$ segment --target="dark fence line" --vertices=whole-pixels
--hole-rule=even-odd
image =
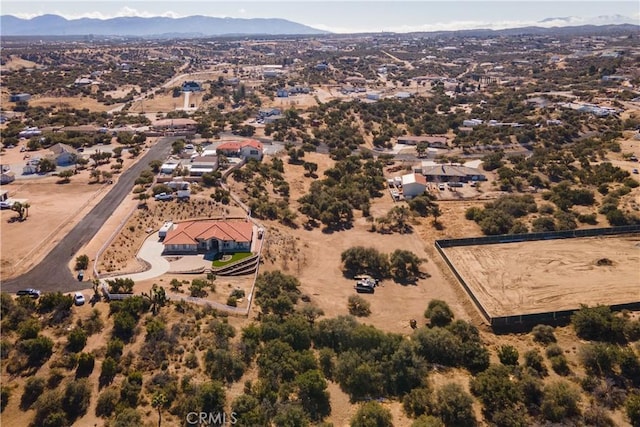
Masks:
[[[529,314],[506,316],[494,317],[490,319],[490,323],[493,329],[499,330],[516,329],[527,326],[533,326],[539,324],[552,324],[569,321],[570,317],[580,308],[551,312],[533,313]],[[640,310],[640,301],[627,303],[610,305],[611,311],[633,310],[631,311]]]
[[[528,241],[562,239],[638,233],[640,229],[640,225],[629,225],[629,226],[563,231],[491,236],[455,239],[443,239],[435,241],[435,247],[485,319],[494,330],[504,330],[517,329],[538,324],[553,324],[567,321],[578,308],[569,310],[506,316],[493,317],[487,312],[448,257],[443,249],[448,247],[511,243]],[[625,310],[640,310],[640,301],[621,304],[611,305],[610,308],[615,311]]]
[[[568,238],[589,237],[609,235],[625,234],[629,233],[640,232],[640,224],[615,227],[588,229],[559,231],[520,234],[487,236],[455,239],[445,239],[437,240],[436,243],[442,248],[461,246],[479,245],[509,243],[528,241],[561,239]]]
[[[458,280],[460,282],[467,293],[488,323],[491,323],[491,317],[486,311],[483,306],[476,297],[460,274],[459,273],[443,250],[440,245],[440,241],[436,239],[435,243],[435,247]]]

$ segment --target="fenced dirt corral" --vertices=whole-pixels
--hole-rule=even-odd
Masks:
[[[640,234],[613,236],[530,241],[526,242],[448,247],[443,250],[477,300],[490,317],[512,316],[577,309],[580,304],[595,305],[613,305],[640,302]]]

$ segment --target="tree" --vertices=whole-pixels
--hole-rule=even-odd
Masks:
[[[71,352],[79,352],[85,347],[87,339],[87,334],[81,327],[77,327],[70,331],[68,338],[68,342],[67,347]]]
[[[513,366],[517,366],[518,362],[519,354],[516,348],[510,345],[502,345],[498,350],[498,355],[500,362],[504,365]]]
[[[348,309],[350,314],[355,316],[364,317],[369,316],[371,312],[370,307],[370,303],[363,298],[357,295],[352,295],[348,297]]]
[[[391,273],[396,280],[401,282],[406,281],[413,281],[420,276],[420,265],[424,261],[410,251],[400,249],[396,249],[389,257]]]
[[[27,204],[17,201],[11,206],[11,210],[12,210],[18,213],[18,220],[21,221],[25,220],[27,217],[26,212],[27,214],[27,210],[25,206]]]
[[[72,176],[74,176],[75,172],[73,170],[69,169],[62,171],[57,175],[61,178],[63,178],[58,182],[63,183],[69,183]]]
[[[532,330],[533,340],[544,345],[556,342],[556,339],[554,333],[554,328],[549,325],[544,325],[540,324],[535,326]]]
[[[580,416],[580,407],[579,409],[580,396],[579,392],[573,388],[566,381],[560,381],[549,384],[545,387],[542,401],[541,410],[542,414],[546,420],[553,422],[561,422],[565,421],[569,418]]]
[[[77,271],[81,270],[85,270],[88,268],[90,259],[89,258],[86,254],[82,254],[84,255],[79,255],[75,260],[75,265],[74,269]]]
[[[153,315],[157,315],[161,307],[165,306],[169,301],[166,294],[164,287],[159,286],[154,283],[151,290],[149,294],[143,292],[142,295],[145,298],[151,303],[151,310]]]
[[[170,283],[171,289],[174,292],[181,292],[182,282],[179,280],[175,278],[173,279],[172,279]]]
[[[152,172],[156,174],[160,172],[160,169],[162,165],[162,161],[160,160],[153,160],[149,162],[149,167],[151,168]]]
[[[297,405],[286,404],[279,408],[273,420],[273,425],[287,427],[307,427],[310,425],[309,418],[305,412],[304,409]]]
[[[140,207],[145,208],[147,207],[147,201],[150,197],[148,193],[146,192],[142,192],[138,194],[137,198],[140,202]]]
[[[470,387],[472,393],[482,401],[484,408],[484,412],[488,419],[493,420],[494,415],[498,412],[507,409],[514,409],[524,399],[517,383],[511,379],[512,372],[509,367],[501,365],[492,365],[486,370],[478,374],[475,378],[471,380]]]
[[[112,357],[108,356],[103,360],[101,371],[99,378],[99,384],[101,388],[112,383],[114,378],[117,373],[117,363]]]
[[[430,387],[426,386],[412,389],[410,392],[405,395],[402,401],[404,412],[411,417],[418,417],[425,414],[431,414],[434,410],[433,392]]]
[[[471,396],[459,385],[455,383],[448,383],[441,387],[437,393],[436,406],[437,412],[447,426],[465,427],[476,426],[476,421],[472,406],[473,400]]]
[[[65,389],[62,401],[62,406],[72,424],[77,418],[86,414],[90,402],[92,389],[88,381],[85,377],[84,379],[72,381],[68,383]]]
[[[53,342],[50,338],[42,336],[37,337],[19,342],[19,348],[22,353],[28,356],[28,361],[29,365],[35,367],[40,366],[51,356],[53,349]]]
[[[544,363],[543,357],[537,349],[533,349],[524,353],[524,366],[532,369],[541,377],[545,377],[548,373],[547,368]]]
[[[445,326],[451,323],[454,317],[454,315],[452,311],[449,307],[447,303],[441,300],[434,299],[430,301],[427,309],[424,314],[425,318],[429,319],[431,325],[436,326]]]
[[[580,309],[571,316],[571,322],[578,336],[583,339],[613,342],[624,342],[624,319],[620,318],[613,314],[608,306],[603,306],[589,307],[583,304]]]
[[[77,363],[76,378],[80,378],[89,376],[92,372],[94,368],[95,362],[95,356],[90,353],[80,353],[78,356]]]
[[[98,398],[95,411],[97,417],[110,417],[115,410],[119,399],[119,393],[115,388],[111,387],[102,392]]]
[[[298,389],[298,398],[303,408],[309,415],[312,420],[317,421],[323,419],[331,413],[331,406],[328,392],[326,390],[328,386],[321,372],[317,370],[310,370],[296,377],[295,382]]]
[[[55,171],[57,167],[55,163],[56,162],[54,162],[48,158],[44,157],[38,162],[38,166],[37,166],[39,174],[40,173],[46,173],[50,172]]]
[[[307,172],[306,176],[313,177],[318,169],[318,165],[316,163],[310,162],[303,162],[303,167]]]
[[[359,274],[370,274],[376,277],[387,277],[389,270],[389,262],[386,254],[382,254],[373,248],[367,248],[360,246],[346,249],[341,255],[341,259],[344,265],[344,269],[355,276]]]
[[[637,427],[640,426],[640,394],[636,392],[629,395],[625,403],[625,410],[626,414],[630,421],[633,427]]]
[[[11,394],[11,389],[5,386],[1,386],[0,389],[0,413],[4,411],[9,402]]]
[[[355,414],[352,418],[350,424],[351,427],[392,427],[393,425],[391,412],[375,401],[370,401],[360,406]]]
[[[168,404],[168,400],[165,394],[159,392],[155,392],[152,398],[151,406],[158,411],[158,427],[161,427],[162,415],[162,411],[164,407]]]
[[[45,379],[38,377],[29,377],[25,383],[23,393],[21,397],[19,406],[21,410],[25,411],[29,409],[37,400],[42,394],[45,388]]]

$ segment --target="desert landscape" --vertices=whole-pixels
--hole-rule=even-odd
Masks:
[[[640,318],[635,310],[611,310],[611,306],[640,302],[640,101],[636,26],[619,25],[503,33],[333,35],[329,34],[180,37],[68,36],[3,36],[0,117],[2,200],[0,231],[2,423],[37,427],[193,425],[188,414],[233,415],[238,426],[457,427],[547,425],[639,426],[640,420]],[[445,253],[491,318],[565,311],[558,321],[494,330],[436,248],[436,240],[603,228],[626,226],[630,233],[598,238],[579,238],[444,248]],[[16,27],[3,16],[3,31]],[[234,229],[233,220],[253,223]]]

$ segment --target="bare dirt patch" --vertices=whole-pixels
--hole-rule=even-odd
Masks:
[[[638,285],[640,281],[640,236],[618,236],[585,238],[446,248],[445,252],[488,313],[493,316],[501,316],[565,310],[578,308],[580,304],[594,305],[601,304],[617,304],[640,301],[640,292]],[[608,259],[612,265],[598,265],[601,259]]]
[[[69,185],[56,184],[57,178],[53,177],[28,181],[21,181],[9,187],[11,197],[18,199],[27,199],[30,206],[27,220],[20,222],[10,222],[12,217],[16,216],[15,212],[8,210],[4,210],[0,213],[1,222],[0,230],[2,259],[2,268],[1,275],[3,280],[13,277],[27,270],[41,259],[53,245],[59,241],[105,193],[105,185],[89,185],[85,184]]]

